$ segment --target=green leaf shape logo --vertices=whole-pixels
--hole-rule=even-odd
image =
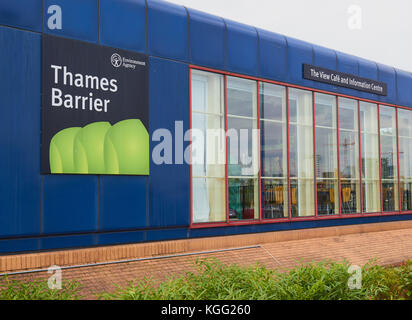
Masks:
[[[61,131],[54,136],[51,141],[50,146],[50,154],[49,158],[50,164],[50,168],[52,173],[60,174],[65,173],[75,173],[74,162],[74,151],[73,147],[75,138],[81,129],[82,128],[68,128]]]
[[[98,123],[93,123],[86,126],[79,131],[74,142],[74,164],[76,172],[80,174],[97,174],[106,172],[104,157],[104,143],[106,135],[111,126],[109,122],[96,122]]]
[[[150,171],[150,158],[149,135],[145,127],[139,119],[128,119],[120,122],[112,126],[107,122],[98,122],[90,124],[82,128],[67,128],[57,133],[52,139],[50,145],[50,168],[52,174],[100,174],[123,175],[149,175]]]
[[[140,120],[136,119],[122,121],[111,127],[106,136],[104,149],[105,153],[106,174],[149,175],[149,162],[150,158],[149,143],[149,135],[146,129]]]

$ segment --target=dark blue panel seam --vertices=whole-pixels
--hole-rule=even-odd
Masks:
[[[190,64],[191,60],[191,48],[190,43],[191,45],[190,36],[190,14],[187,8],[184,5],[184,9],[186,10],[188,25],[187,35],[188,39],[188,50],[187,48],[188,59],[187,59]]]

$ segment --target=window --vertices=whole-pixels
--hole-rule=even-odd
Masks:
[[[396,111],[394,108],[386,106],[380,106],[380,132],[381,154],[382,193],[383,207],[383,212],[391,212],[400,210],[399,209],[398,168],[397,150],[396,117]]]
[[[359,143],[359,136],[358,103],[356,100],[344,98],[339,98],[339,153],[340,169],[341,191],[341,206],[342,214],[346,214],[361,213],[360,170]]]
[[[315,118],[316,140],[316,152],[315,157],[316,161],[317,195],[317,203],[318,215],[334,215],[339,214],[339,197],[338,176],[337,145],[337,117],[336,96],[315,93]]]
[[[313,153],[314,149],[313,138],[313,111],[312,92],[295,89],[289,89],[289,137],[290,141],[289,145],[290,159],[290,181],[291,187],[290,195],[291,211],[292,217],[315,216],[314,177],[314,160]]]
[[[380,175],[379,152],[378,112],[377,105],[360,101],[361,145],[362,173],[363,203],[363,212],[368,213],[381,212],[381,206]]]
[[[400,109],[398,111],[398,122],[399,144],[399,173],[400,179],[401,201],[401,210],[406,211],[412,211],[412,111],[408,110]]]
[[[227,77],[227,107],[228,163],[228,185],[229,207],[229,217],[231,221],[248,220],[259,219],[259,174],[258,151],[258,140],[257,131],[258,127],[257,114],[257,82],[233,77]]]
[[[192,166],[192,203],[193,223],[218,222],[226,221],[226,188],[225,179],[226,175],[225,158],[225,135],[224,130],[225,126],[224,113],[224,80],[223,76],[205,72],[192,70],[192,129],[201,133],[200,138],[194,133],[194,140],[198,138],[202,140],[194,142],[201,148],[194,148],[192,157],[193,161]]]
[[[280,86],[264,83],[260,83],[260,103],[261,165],[261,190],[262,212],[264,219],[284,218],[289,216],[288,201],[288,170],[287,147],[287,129],[286,94],[286,88]]]
[[[283,85],[261,80],[195,70],[191,70],[191,111],[192,147],[191,151],[192,197],[192,223],[206,227],[210,222],[219,225],[255,224],[265,222],[306,220],[330,217],[405,212],[412,213],[412,110],[377,104],[309,89],[303,90],[287,84]]]

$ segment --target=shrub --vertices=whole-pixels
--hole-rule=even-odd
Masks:
[[[98,296],[102,299],[129,300],[359,300],[382,299],[398,299],[411,298],[411,284],[412,262],[398,268],[387,268],[378,266],[371,262],[362,268],[362,289],[351,290],[347,284],[351,275],[347,272],[350,265],[347,261],[342,263],[326,262],[308,264],[302,265],[284,273],[268,269],[260,265],[252,267],[240,267],[236,265],[226,266],[216,260],[196,261],[196,272],[189,272],[180,277],[170,278],[162,282],[157,282],[152,278],[147,278],[141,281],[132,282],[125,288],[119,288],[113,293],[106,293]]]
[[[31,282],[26,282],[8,279],[8,277],[6,277],[0,280],[0,300],[76,300],[81,299],[79,292],[80,283],[74,281],[66,282],[63,281],[61,290],[53,290],[49,289],[47,281],[41,281],[35,280]]]

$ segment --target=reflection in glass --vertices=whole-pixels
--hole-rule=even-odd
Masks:
[[[261,192],[262,194],[262,205],[263,215],[264,219],[271,219],[288,217],[288,204],[287,200],[288,196],[288,186],[287,179],[272,179],[262,178]]]
[[[258,196],[258,179],[252,179],[244,178],[240,179],[236,178],[236,179],[229,178],[228,184],[229,194],[229,217],[231,221],[238,220],[251,220],[259,218],[259,210],[258,205],[259,201]]]
[[[388,212],[399,211],[398,176],[397,142],[396,131],[396,108],[381,105],[379,109],[380,111],[380,131],[381,153],[382,190],[383,204],[383,211]]]
[[[289,147],[290,157],[291,209],[293,217],[310,216],[315,216],[314,179],[314,162],[313,151],[314,147],[313,134],[313,113],[312,92],[295,89],[289,89],[289,111],[290,121],[289,125],[290,139]]]
[[[316,158],[317,192],[317,201],[318,215],[332,215],[339,214],[339,199],[338,176],[337,147],[337,128],[336,123],[337,119],[336,96],[315,93],[315,114],[316,136]]]
[[[344,98],[339,98],[339,139],[340,167],[341,189],[341,206],[342,214],[348,214],[361,213],[360,176],[359,142],[358,103],[356,100]]]
[[[401,201],[401,211],[412,211],[412,111],[404,109],[398,109],[398,119],[399,147],[399,175],[400,179]]]
[[[259,172],[258,153],[257,118],[257,82],[233,77],[227,77],[227,105],[228,115],[227,119],[228,127],[228,155],[229,161],[228,165],[229,179],[228,193],[229,199],[229,218],[231,221],[236,220],[250,220],[259,218],[259,189],[258,180]]]
[[[362,172],[363,204],[363,211],[367,213],[381,212],[380,183],[379,147],[378,116],[378,109],[376,104],[373,104],[364,102],[360,102],[361,146]]]
[[[285,87],[270,84],[260,83],[260,110],[261,120],[260,124],[261,134],[261,196],[263,215],[263,219],[270,219],[288,217],[288,198],[287,169],[287,137],[286,114],[286,91]]]
[[[195,154],[192,154],[193,163],[192,170],[192,200],[193,223],[221,222],[226,220],[226,194],[225,171],[225,140],[224,135],[213,137],[207,136],[207,130],[212,129],[224,132],[224,80],[223,76],[206,72],[192,70],[192,81],[191,85],[192,89],[192,128],[201,132],[203,137],[203,141],[197,141],[201,146],[200,150],[193,150]]]

